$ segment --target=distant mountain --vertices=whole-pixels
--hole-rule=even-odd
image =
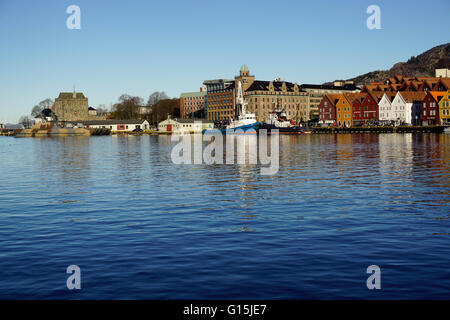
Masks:
[[[415,57],[411,57],[407,62],[397,62],[390,70],[380,70],[367,73],[348,80],[353,81],[358,85],[366,84],[372,82],[382,82],[395,75],[401,75],[405,77],[414,76],[428,76],[435,77],[435,69],[440,68],[446,68],[450,69],[450,43],[446,43],[435,47]]]

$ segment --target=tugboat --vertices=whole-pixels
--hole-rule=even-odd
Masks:
[[[257,133],[260,123],[256,121],[256,117],[255,114],[247,112],[247,103],[244,99],[242,93],[242,85],[240,81],[238,83],[238,88],[236,100],[238,117],[235,119],[230,118],[230,122],[225,128],[219,129],[222,133],[231,134],[243,134],[241,133],[250,134]],[[211,130],[203,130],[203,133],[207,133]]]
[[[312,131],[303,127],[297,126],[292,119],[288,120],[285,112],[279,108],[269,112],[269,117],[264,123],[259,126],[259,129],[266,129],[269,134],[272,130],[277,129],[279,133],[288,134],[308,134],[312,133]]]

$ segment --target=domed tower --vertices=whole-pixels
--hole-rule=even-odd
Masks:
[[[241,77],[245,76],[249,76],[249,70],[247,65],[243,64],[240,69],[240,75]]]
[[[255,76],[251,75],[248,67],[246,64],[243,64],[240,69],[240,73],[238,77],[237,75],[235,78],[235,88],[239,87],[238,86],[238,82],[241,81],[242,86],[242,90],[245,92],[251,85],[254,81],[255,80]]]

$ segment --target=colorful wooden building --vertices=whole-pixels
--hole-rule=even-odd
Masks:
[[[351,104],[348,99],[347,100],[346,94],[341,94],[335,106],[336,110],[336,122],[337,126],[342,127],[351,127],[352,125],[352,108]]]
[[[340,95],[341,94],[326,94],[322,99],[318,106],[319,114],[319,124],[323,126],[334,126],[336,123],[336,104],[339,99]]]
[[[437,125],[440,123],[439,118],[439,102],[445,94],[445,92],[429,91],[426,95],[422,102],[421,121],[421,125]]]
[[[440,123],[446,125],[450,124],[450,89],[445,92],[444,92],[443,96],[439,102],[439,111]]]

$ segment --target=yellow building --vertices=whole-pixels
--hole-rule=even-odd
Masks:
[[[445,91],[447,92],[443,92],[443,96],[439,102],[439,115],[441,124],[450,124],[450,90]]]
[[[337,126],[342,127],[351,127],[353,123],[352,122],[352,109],[351,104],[345,94],[340,94],[337,102],[335,106],[336,108],[336,122]]]

